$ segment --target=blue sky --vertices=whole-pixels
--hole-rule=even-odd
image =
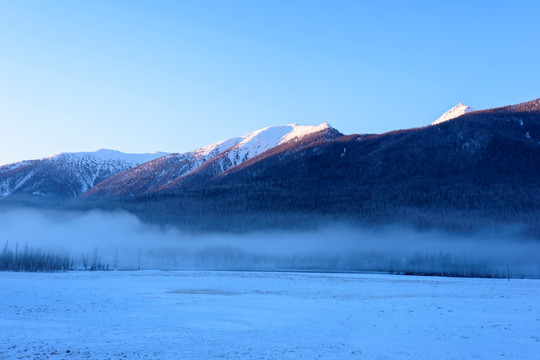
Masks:
[[[540,2],[536,1],[415,1],[16,1],[0,0],[0,164],[52,155],[64,151],[93,151],[104,147],[128,152],[188,151],[225,138],[236,136],[267,126],[291,123],[316,124],[326,121],[343,133],[375,133],[427,125],[459,101],[479,109],[527,101],[540,97]]]

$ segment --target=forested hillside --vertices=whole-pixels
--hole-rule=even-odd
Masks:
[[[284,144],[213,177],[203,177],[196,181],[187,181],[139,196],[107,198],[87,197],[75,205],[84,208],[125,209],[154,222],[198,229],[245,229],[273,227],[310,227],[327,222],[351,222],[365,224],[405,223],[420,227],[436,227],[463,230],[499,224],[525,224],[529,233],[539,234],[538,216],[540,204],[540,100],[528,103],[471,113],[434,126],[392,132],[380,135],[353,135]]]

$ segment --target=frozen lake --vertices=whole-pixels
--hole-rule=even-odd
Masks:
[[[357,274],[179,271],[173,272],[141,271],[135,272],[4,273],[0,273],[0,359],[216,359],[318,359],[540,359],[540,280],[473,279]]]

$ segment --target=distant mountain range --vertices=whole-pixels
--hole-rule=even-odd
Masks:
[[[118,151],[104,149],[94,152],[62,153],[45,159],[24,161],[0,167],[0,199],[30,201],[36,204],[55,204],[76,198],[99,183],[117,174],[136,166],[166,155],[166,153],[140,154],[126,154]]]
[[[380,134],[344,135],[326,123],[315,126],[284,125],[266,128],[183,154],[148,154],[132,155],[106,150],[90,153],[61,154],[48,159],[28,161],[0,167],[0,204],[23,203],[35,206],[57,206],[73,209],[125,209],[148,221],[194,229],[233,230],[272,227],[308,226],[326,221],[338,221],[368,224],[408,223],[420,227],[440,227],[464,230],[497,224],[524,224],[530,233],[539,235],[540,183],[540,99],[525,103],[478,111],[459,103],[429,126]]]

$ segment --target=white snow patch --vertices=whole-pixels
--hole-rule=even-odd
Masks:
[[[431,124],[431,125],[435,125],[451,120],[467,113],[469,113],[475,111],[474,109],[462,103],[460,103],[455,106],[446,112],[444,114]]]
[[[19,188],[25,183],[34,175],[34,171],[32,171],[26,175],[23,179],[18,182],[16,186],[15,186],[11,192],[13,192],[17,190]]]
[[[0,186],[0,199],[9,196],[11,193],[11,191],[9,187],[9,182],[7,181],[3,181]]]

